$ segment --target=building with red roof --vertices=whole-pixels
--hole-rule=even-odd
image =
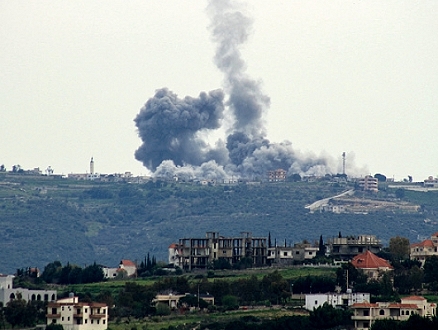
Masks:
[[[367,251],[354,257],[351,262],[353,266],[357,269],[361,269],[370,279],[378,279],[383,273],[394,270],[388,261],[384,259],[379,257],[370,251]]]
[[[438,232],[431,235],[430,239],[423,240],[423,241],[418,243],[414,243],[410,245],[410,259],[420,261],[423,267],[425,262],[428,257],[433,256],[438,256]]]
[[[384,302],[370,303],[368,302],[356,303],[351,306],[353,313],[352,319],[354,322],[354,328],[356,329],[365,330],[370,329],[376,320],[385,319],[389,319],[401,321],[406,321],[413,314],[417,314],[423,317],[432,317],[436,315],[436,304],[427,302],[426,298],[419,296],[409,296],[401,299],[401,302]]]

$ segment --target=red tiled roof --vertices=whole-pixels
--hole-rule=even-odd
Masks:
[[[410,297],[405,297],[401,299],[404,300],[422,300],[420,301],[427,300],[424,297],[420,296],[408,296]]]
[[[428,239],[421,242],[412,244],[411,243],[411,247],[434,247],[434,245],[432,241],[433,240]]]
[[[418,305],[414,304],[408,304],[396,303],[392,303],[387,307],[392,308],[404,308],[417,309],[419,308]]]
[[[355,303],[351,306],[354,308],[354,307],[359,308],[365,308],[378,307],[378,305],[374,303],[364,302],[362,303]]]
[[[368,269],[373,269],[386,268],[393,269],[393,268],[389,263],[388,261],[377,256],[371,252],[369,251],[365,251],[367,252],[355,256],[351,262],[352,264],[355,268]]]
[[[168,247],[171,248],[176,248],[179,246],[175,243],[173,243]]]
[[[124,266],[133,267],[137,266],[130,260],[122,260],[121,263]]]
[[[434,237],[438,237],[438,232],[437,232],[432,235]]]

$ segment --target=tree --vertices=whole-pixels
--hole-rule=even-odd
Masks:
[[[222,298],[222,304],[226,309],[227,310],[234,310],[239,308],[238,298],[236,296],[232,295],[227,295]]]
[[[384,319],[380,320],[376,320],[373,324],[371,328],[371,330],[399,330],[402,328],[400,324],[401,324],[401,322],[396,320],[388,319]]]
[[[389,250],[392,255],[394,261],[395,260],[401,260],[408,259],[410,254],[410,243],[409,239],[404,237],[397,236],[395,237],[390,238],[389,245]]]
[[[377,172],[374,176],[374,178],[378,179],[379,182],[386,182],[387,178],[385,175],[378,173]]]
[[[438,282],[438,256],[431,256],[426,259],[426,260],[423,267],[424,271],[424,279],[425,283],[427,283]]]
[[[405,196],[405,190],[402,188],[398,188],[395,192],[395,194],[396,198],[401,199],[403,199]]]
[[[46,265],[43,272],[41,276],[43,280],[47,283],[58,283],[61,275],[62,266],[61,262],[57,261],[52,262]]]
[[[169,305],[168,305],[164,303],[157,303],[156,308],[156,314],[161,316],[170,315],[171,311]]]
[[[325,256],[325,251],[326,249],[324,244],[322,235],[320,235],[319,244],[319,249],[317,253],[317,256]]]
[[[25,299],[22,299],[21,294],[17,294],[17,299],[12,300],[8,302],[6,308],[4,308],[4,313],[6,321],[11,324],[13,328],[18,325],[28,327],[35,325],[37,317],[37,311],[30,303],[26,303]]]
[[[58,324],[52,323],[48,325],[44,328],[47,330],[64,330],[63,326],[62,324]]]
[[[336,327],[342,325],[346,325],[351,324],[351,312],[335,308],[331,305],[325,303],[324,305],[317,308],[310,312],[309,318],[310,324],[312,329],[328,329]]]
[[[96,264],[96,262],[92,263],[94,264],[88,266],[83,269],[82,274],[82,283],[95,283],[103,281],[104,277],[104,274],[102,268]]]

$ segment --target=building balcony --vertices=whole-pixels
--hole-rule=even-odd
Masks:
[[[105,318],[106,316],[106,314],[92,314],[88,316],[92,319],[98,319]]]
[[[46,318],[51,318],[49,319],[56,318],[60,318],[61,316],[61,314],[46,314]]]
[[[83,314],[82,313],[80,314],[73,314],[73,318],[83,318]]]
[[[372,316],[355,315],[354,315],[350,318],[353,320],[358,321],[370,321],[374,319],[374,317]]]

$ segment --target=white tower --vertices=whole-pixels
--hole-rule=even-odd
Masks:
[[[90,174],[92,174],[93,176],[94,172],[94,161],[92,156],[90,163]]]

